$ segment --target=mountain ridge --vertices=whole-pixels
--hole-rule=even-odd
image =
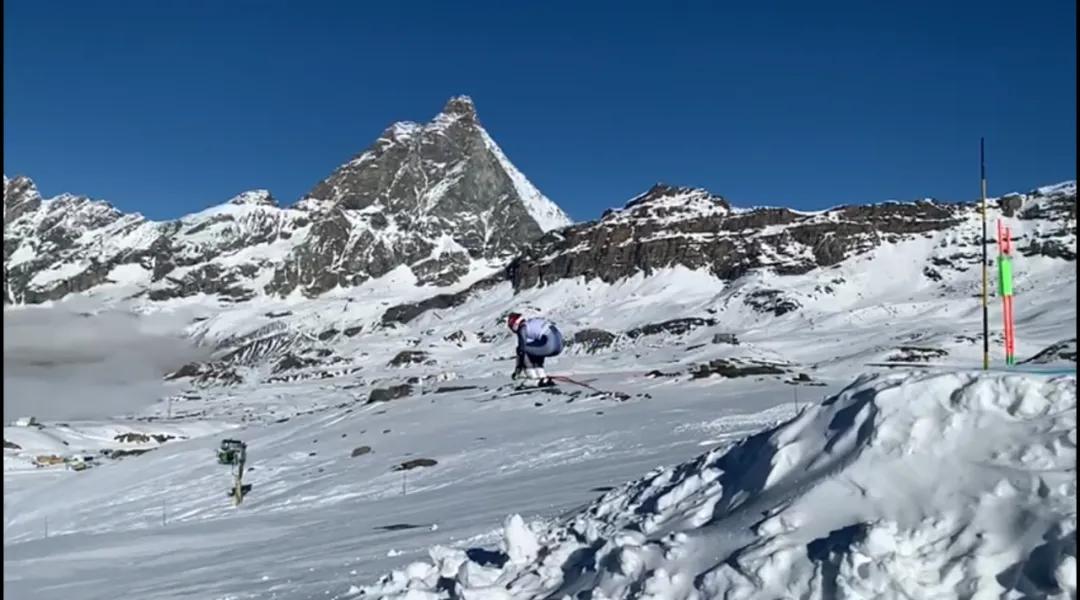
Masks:
[[[782,274],[800,275],[870,251],[887,242],[960,227],[969,239],[980,208],[979,202],[945,202],[929,199],[906,202],[891,201],[858,205],[842,205],[812,212],[780,207],[739,208],[707,190],[658,184],[645,193],[632,198],[620,209],[608,209],[596,220],[578,223],[529,244],[509,267],[517,289],[559,279],[596,276],[610,283],[634,274],[677,265],[707,269],[720,279],[732,280],[756,268],[771,268]],[[1075,262],[1076,181],[1069,181],[986,200],[994,218],[1009,218],[1041,224],[1032,231],[1017,229],[1017,251],[1024,256],[1041,255]],[[977,239],[942,240],[948,246],[979,246]]]
[[[711,237],[715,243],[724,234],[743,238],[742,232],[809,223],[806,227],[836,226],[838,215],[853,214],[860,229],[856,233],[875,238],[861,244],[848,240],[849,247],[830,257],[829,253],[837,247],[836,231],[823,231],[831,243],[814,245],[813,251],[833,262],[881,243],[880,227],[900,227],[896,234],[915,234],[920,227],[943,231],[965,220],[969,225],[979,206],[978,201],[946,202],[929,198],[906,202],[893,200],[861,205],[842,205],[812,212],[773,206],[739,207],[704,189],[657,183],[647,191],[626,201],[621,209],[607,209],[598,219],[565,225],[522,244],[517,255],[507,262],[506,275],[518,288],[554,280],[550,270],[541,276],[542,264],[567,260],[571,240],[577,240],[576,269],[561,271],[557,278],[589,275],[589,263],[595,267],[602,262],[608,274],[600,278],[607,281],[676,264],[693,267],[703,264],[686,259],[686,251],[701,244],[686,244],[686,235]],[[1025,193],[1012,193],[988,200],[989,207],[1000,216],[1046,221],[1057,225],[1038,227],[1030,240],[1019,239],[1018,252],[1075,260],[1075,209],[1076,181],[1069,181],[1037,188]],[[151,222],[137,213],[122,213],[108,203],[66,194],[37,202],[42,205],[60,204],[71,218],[90,213],[77,219],[91,224],[114,215],[120,231],[146,222],[166,226],[203,218],[230,206],[240,207],[254,221],[268,208],[282,220],[262,227],[265,236],[237,239],[225,249],[242,250],[246,241],[258,241],[268,236],[291,237],[288,224],[294,218],[302,228],[312,216],[308,211],[280,207],[267,190],[251,190],[222,203],[173,221]],[[674,241],[682,236],[679,260],[651,257],[649,263],[620,271],[621,260],[583,260],[581,251],[600,252],[629,244],[639,256],[645,246],[665,236]],[[729,250],[720,253],[730,264],[713,270],[717,277],[731,279],[754,268],[771,267],[791,274],[821,266],[819,257],[794,267],[766,261],[752,262],[768,253],[761,244],[745,246],[741,255]],[[9,222],[9,213],[15,213],[14,221],[33,203],[5,193],[5,222]],[[5,178],[5,189],[34,188],[32,180]],[[498,261],[470,277],[501,278]],[[9,252],[6,239],[5,266],[19,257],[17,252]],[[392,125],[415,129],[419,125],[405,122]],[[940,264],[927,269],[928,277],[933,277]],[[150,300],[165,296],[150,290]],[[921,226],[912,211],[923,213]],[[900,217],[888,225],[890,213]],[[577,235],[583,232],[593,237],[584,240]],[[309,193],[296,204],[312,199]],[[784,231],[779,234],[786,239],[792,232]],[[595,236],[602,229],[611,235]]]
[[[292,205],[281,207],[268,190],[248,190],[224,202],[171,220],[153,221],[138,213],[124,213],[105,201],[67,194],[45,200],[28,176],[5,177],[5,304],[34,304],[104,287],[130,287],[137,281],[143,288],[128,290],[128,295],[147,294],[151,301],[213,293],[234,302],[248,300],[260,294],[286,296],[296,291],[310,298],[339,287],[350,287],[405,265],[420,283],[446,285],[508,259],[521,245],[551,229],[567,225],[572,220],[522,175],[480,124],[470,98],[456,95],[433,120],[423,125],[405,121],[393,123],[367,148],[332,172]]]

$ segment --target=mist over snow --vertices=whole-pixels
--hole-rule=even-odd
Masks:
[[[4,309],[4,414],[9,419],[30,415],[43,419],[87,419],[113,416],[139,410],[158,401],[167,390],[163,376],[189,362],[208,357],[208,351],[183,334],[181,316],[162,312],[143,314],[114,309],[92,312],[70,302],[52,306]]]

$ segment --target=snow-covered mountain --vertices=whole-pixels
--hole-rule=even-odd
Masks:
[[[941,281],[943,271],[964,271],[980,263],[979,206],[975,203],[947,203],[930,200],[839,207],[823,211],[805,212],[782,208],[736,209],[723,198],[702,190],[658,185],[628,202],[622,210],[608,210],[600,220],[556,232],[529,246],[512,266],[514,283],[518,289],[561,279],[592,275],[610,283],[629,276],[679,265],[706,271],[729,282],[757,269],[766,269],[781,275],[802,275],[821,268],[831,268],[850,258],[870,255],[885,244],[894,245],[917,239],[933,239],[935,243],[929,256],[916,255],[928,280]],[[1076,182],[1069,182],[991,200],[991,228],[999,217],[1008,219],[1013,226],[1013,240],[1021,257],[1041,256],[1075,262]]]
[[[472,100],[454,97],[430,123],[397,122],[386,129],[373,145],[341,166],[292,206],[281,208],[267,190],[245,192],[223,204],[168,222],[152,222],[137,214],[125,214],[105,202],[67,194],[44,200],[31,180],[23,176],[4,179],[4,225],[5,304],[35,304],[77,293],[144,298],[154,301],[209,295],[229,304],[264,296],[287,296],[295,292],[313,298],[334,289],[347,288],[405,266],[420,284],[445,285],[490,272],[543,232],[570,224],[570,219],[514,167],[479,122]]]

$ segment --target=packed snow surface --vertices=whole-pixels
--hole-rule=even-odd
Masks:
[[[1009,591],[1029,597],[1075,598],[1076,508],[1076,377],[957,373],[870,375],[862,377],[838,394],[777,426],[612,490],[582,509],[555,519],[528,523],[515,513],[503,523],[501,545],[487,552],[439,547],[430,550],[432,562],[410,564],[360,593],[390,598],[452,597],[483,598],[589,598],[999,598]]]

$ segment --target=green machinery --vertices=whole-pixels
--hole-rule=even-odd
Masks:
[[[234,479],[234,484],[229,494],[233,498],[233,506],[237,506],[242,502],[244,494],[251,486],[245,486],[242,481],[247,459],[247,445],[243,441],[232,439],[226,439],[221,441],[217,454],[218,462],[223,465],[230,466]]]

